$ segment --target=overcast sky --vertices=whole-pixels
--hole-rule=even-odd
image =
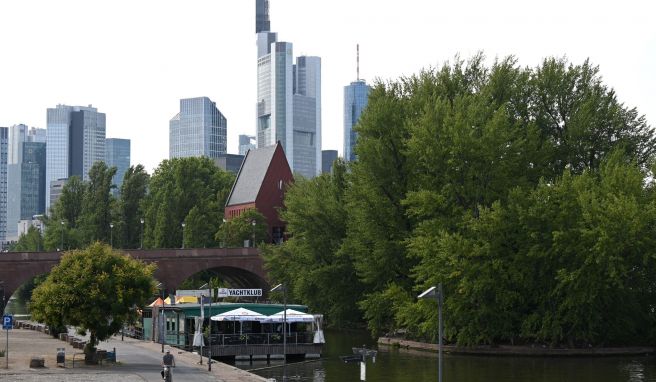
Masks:
[[[168,122],[178,111],[180,98],[209,96],[228,119],[228,153],[237,153],[238,134],[255,134],[256,69],[255,0],[0,0],[0,127],[21,123],[46,128],[46,109],[61,104],[94,106],[107,115],[107,136],[132,139],[132,164],[142,163],[150,171],[168,156]],[[356,78],[355,45],[361,44],[361,77],[371,83],[375,79],[395,79],[450,60],[458,53],[464,59],[482,50],[490,61],[513,53],[522,66],[534,66],[547,56],[566,56],[576,64],[588,58],[599,67],[605,82],[616,90],[620,101],[639,110],[653,126],[656,122],[656,9],[653,1],[471,0],[375,0],[270,0],[271,27],[280,40],[294,43],[294,55],[314,55],[322,57],[322,113],[323,149],[342,149],[343,123],[343,88]]]

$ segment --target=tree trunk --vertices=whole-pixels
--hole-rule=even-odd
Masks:
[[[96,365],[98,362],[96,355],[96,337],[95,332],[90,332],[90,338],[89,342],[85,346],[84,350],[85,358],[85,364],[90,365]]]

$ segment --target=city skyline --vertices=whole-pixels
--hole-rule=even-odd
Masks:
[[[180,98],[206,96],[212,99],[231,122],[227,140],[229,153],[238,153],[238,134],[254,135],[253,102],[256,97],[256,50],[253,35],[255,1],[198,2],[181,7],[172,2],[95,2],[91,5],[77,1],[58,3],[30,0],[23,2],[4,2],[0,8],[13,35],[2,44],[3,56],[14,58],[1,63],[0,127],[22,123],[39,128],[46,128],[46,109],[57,104],[79,105],[94,104],[107,115],[107,137],[130,138],[135,149],[131,164],[143,163],[149,172],[168,156],[168,121]],[[356,79],[355,45],[361,43],[361,76],[372,86],[375,79],[390,80],[450,61],[458,54],[465,59],[482,50],[489,60],[514,53],[520,66],[534,66],[547,56],[566,57],[576,65],[589,57],[593,65],[598,65],[605,84],[615,89],[620,100],[630,107],[637,107],[652,125],[656,122],[656,72],[656,33],[648,21],[655,7],[647,2],[629,1],[620,7],[612,4],[572,4],[562,1],[540,4],[526,4],[516,1],[495,4],[473,1],[447,4],[424,0],[410,0],[401,7],[387,3],[334,1],[329,3],[271,0],[270,5],[271,27],[284,41],[293,41],[296,55],[312,54],[322,57],[322,150],[337,149],[343,156],[343,88]],[[65,41],[80,47],[63,54]],[[121,30],[110,27],[116,20],[121,20]],[[219,50],[202,49],[208,46],[222,46]],[[189,54],[172,54],[174,48]],[[89,16],[103,13],[103,18]]]

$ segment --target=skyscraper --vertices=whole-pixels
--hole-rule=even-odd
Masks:
[[[45,210],[45,200],[46,130],[33,128],[29,129],[26,125],[20,124],[11,126],[8,133],[9,140],[8,147],[7,174],[7,228],[6,241],[16,241],[19,237],[18,224],[19,220],[27,219],[31,220],[33,215],[43,214]]]
[[[9,129],[6,127],[0,127],[0,247],[4,248],[6,242],[7,216],[7,170],[8,148],[8,143],[9,139],[8,135]]]
[[[104,113],[100,113],[90,105],[88,107],[78,106],[57,105],[57,108],[48,108],[47,113],[46,180],[46,186],[50,188],[50,183],[58,179],[64,179],[76,175],[88,181],[88,172],[95,162],[105,160],[105,149],[106,117]],[[50,209],[50,193],[46,192],[46,209]]]
[[[239,155],[245,155],[248,150],[257,148],[256,147],[256,143],[255,145],[256,140],[255,136],[245,135],[239,135]]]
[[[117,170],[113,182],[117,186],[113,191],[114,195],[117,195],[121,187],[125,173],[129,169],[131,156],[130,157],[131,142],[129,139],[111,138],[107,138],[106,141],[105,158],[105,162],[108,167],[116,167]]]
[[[212,101],[207,97],[180,99],[180,111],[170,121],[169,158],[183,157],[206,156],[210,158],[214,158],[226,153],[227,143],[227,120]]]
[[[357,52],[356,57],[356,81],[352,83],[344,88],[344,161],[356,161],[356,155],[354,149],[357,139],[357,134],[354,129],[358,121],[363,110],[366,106],[368,102],[368,96],[371,89],[364,80],[360,80],[359,47],[359,43],[356,48]]]
[[[306,56],[298,57],[295,64],[293,58],[293,44],[289,42],[278,42],[276,33],[270,32],[270,24],[268,12],[268,0],[256,0],[256,25],[258,58],[257,69],[258,80],[257,97],[256,135],[258,148],[274,145],[280,141],[293,171],[307,177],[315,177],[321,171],[321,61],[320,57]]]

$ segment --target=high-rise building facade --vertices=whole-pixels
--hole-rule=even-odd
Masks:
[[[256,135],[258,148],[274,145],[280,141],[293,171],[307,177],[315,177],[321,170],[321,58],[312,56],[300,56],[294,63],[292,42],[277,42],[277,34],[270,31],[270,23],[268,13],[268,0],[256,0],[256,25],[258,58],[257,67],[258,84],[257,95]]]
[[[322,150],[322,173],[331,173],[332,171],[333,165],[335,161],[338,157],[338,153],[337,150]]]
[[[239,152],[238,150],[239,155],[245,155],[248,150],[257,148],[256,147],[256,138],[255,136],[245,135],[239,135]]]
[[[105,162],[108,167],[116,167],[117,170],[113,180],[116,187],[112,192],[117,195],[122,185],[124,176],[130,166],[131,154],[131,142],[129,139],[111,138],[106,138],[105,158]]]
[[[7,165],[8,155],[9,129],[6,127],[0,127],[0,245],[3,249],[6,243],[7,225]]]
[[[88,180],[88,172],[96,161],[105,161],[106,116],[90,105],[88,107],[78,106],[57,105],[56,108],[47,109],[47,124],[46,171],[46,186],[50,188],[50,183],[59,179],[66,179],[72,176],[78,176],[84,180]],[[51,205],[49,192],[46,192],[46,209],[49,209]]]
[[[227,144],[227,120],[212,101],[207,97],[180,99],[180,111],[170,121],[169,158],[182,157],[194,157],[205,156],[216,159],[219,155],[226,154]]]
[[[343,151],[345,161],[352,161],[356,160],[356,155],[354,149],[357,139],[357,134],[354,129],[359,119],[362,112],[367,105],[370,88],[364,80],[358,80],[344,87],[344,146]]]
[[[43,214],[45,209],[45,194],[46,130],[33,128],[29,129],[26,125],[20,124],[9,127],[8,136],[7,185],[7,228],[6,241],[17,241],[19,237],[18,222],[23,219],[31,219],[33,215]]]

